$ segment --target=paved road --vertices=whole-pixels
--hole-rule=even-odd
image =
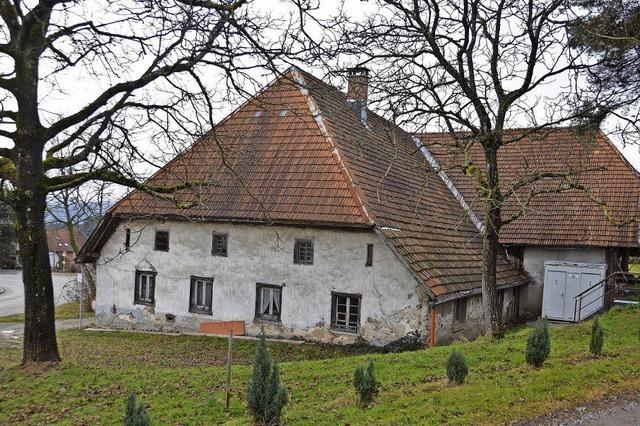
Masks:
[[[12,315],[22,313],[24,309],[24,296],[22,279],[22,275],[21,271],[7,270],[0,270],[0,287],[5,290],[0,296],[0,316]],[[54,292],[57,304],[65,303],[62,290],[66,283],[76,278],[76,274],[53,274]]]
[[[635,426],[640,425],[640,391],[633,391],[618,396],[611,395],[584,405],[555,412],[530,421],[516,423],[517,426]]]

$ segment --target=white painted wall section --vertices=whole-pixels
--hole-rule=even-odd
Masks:
[[[120,224],[103,248],[97,266],[97,321],[99,325],[124,328],[178,330],[197,330],[201,321],[230,320],[244,320],[250,333],[257,333],[260,325],[254,323],[256,291],[256,283],[283,285],[281,325],[267,326],[268,333],[291,337],[296,336],[325,341],[352,341],[356,335],[330,331],[331,291],[362,294],[360,335],[374,344],[384,344],[417,329],[424,330],[426,313],[422,312],[423,288],[372,230],[361,231],[222,223],[156,222],[134,221]],[[189,313],[190,278],[192,276],[214,277],[212,316]],[[157,271],[154,308],[133,304],[135,269]],[[314,265],[297,265],[292,262],[295,238],[314,240]],[[228,233],[228,257],[211,256],[213,231]],[[154,251],[155,229],[170,230],[170,248],[168,252]],[[365,266],[367,244],[374,244],[373,267]],[[131,229],[131,251],[123,253],[126,227]],[[175,315],[175,323],[167,323],[165,314]]]

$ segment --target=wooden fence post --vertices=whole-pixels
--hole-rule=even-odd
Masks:
[[[229,410],[230,405],[231,393],[231,375],[232,355],[233,333],[233,329],[230,329],[229,333],[228,344],[227,368],[226,396],[225,410]]]

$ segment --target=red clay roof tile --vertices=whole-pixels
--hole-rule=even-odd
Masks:
[[[511,216],[530,200],[521,217],[502,228],[500,240],[503,244],[560,246],[638,247],[638,225],[633,223],[633,218],[639,218],[640,178],[638,174],[602,132],[586,132],[571,128],[551,128],[532,133],[528,130],[513,129],[505,133],[508,143],[500,149],[498,158],[502,193],[506,191],[518,181],[536,173],[568,173],[570,178],[583,185],[593,194],[590,198],[584,190],[571,189],[559,178],[545,178],[527,185],[514,196],[507,200],[503,208],[503,219]],[[437,159],[440,166],[453,181],[456,187],[478,216],[482,217],[482,206],[472,179],[465,174],[463,169],[464,151],[449,134],[429,133],[420,135],[420,139]],[[473,165],[484,169],[484,157],[479,143],[474,143],[470,150]],[[614,220],[608,220],[602,209],[593,198],[604,201]],[[532,198],[531,191],[542,192]]]

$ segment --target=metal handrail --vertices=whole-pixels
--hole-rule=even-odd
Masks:
[[[602,297],[594,300],[583,306],[582,302],[585,296],[591,293],[607,282],[612,278],[618,276],[624,277],[625,281],[629,276],[639,279],[640,275],[638,275],[627,272],[618,271],[618,272],[613,273],[594,284],[590,287],[574,297],[574,321],[581,321],[582,319],[582,311],[583,309],[600,300],[601,298],[605,300],[607,296],[618,290],[617,286],[611,288],[603,293]],[[587,318],[599,312],[602,308],[591,313]],[[604,309],[604,302],[603,307]]]

